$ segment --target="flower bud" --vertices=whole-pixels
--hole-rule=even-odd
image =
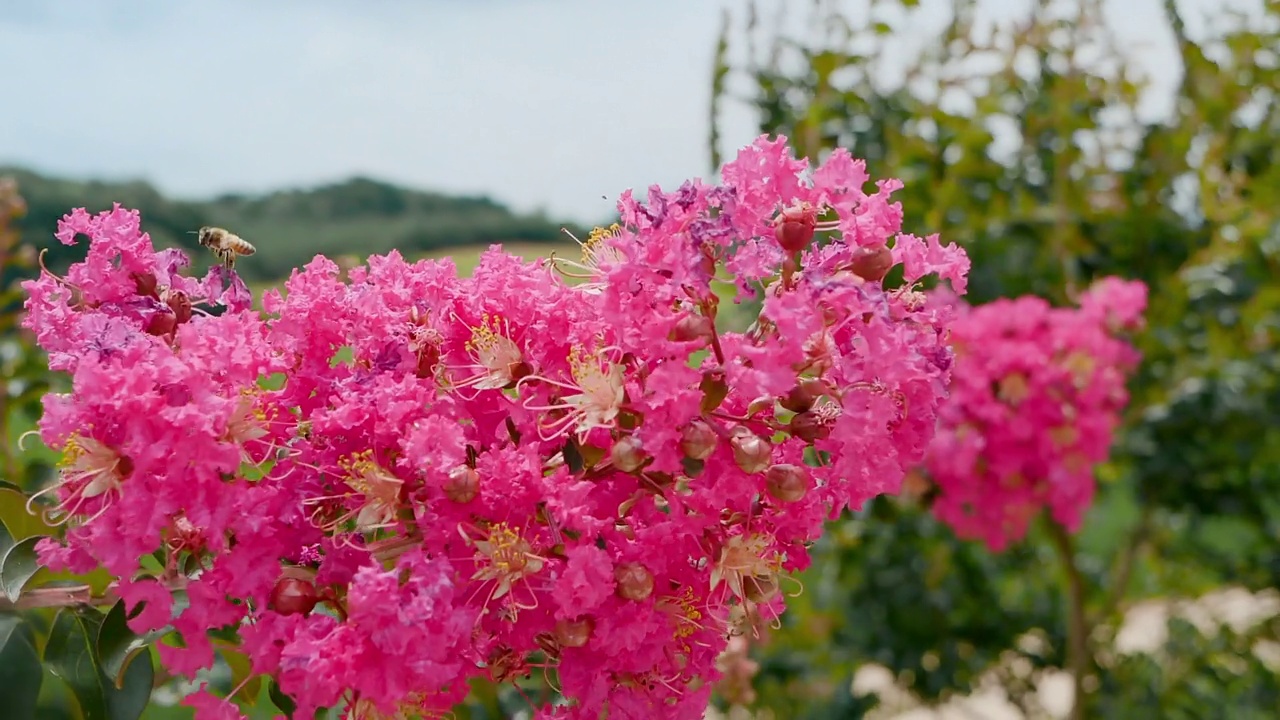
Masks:
[[[698,388],[704,393],[699,408],[705,413],[713,412],[721,405],[728,394],[729,389],[722,371],[705,371]]]
[[[821,417],[811,411],[807,411],[798,414],[793,417],[789,425],[789,429],[792,435],[810,443],[828,437],[830,433],[830,429]]]
[[[181,291],[171,291],[168,295],[166,302],[173,311],[176,317],[176,324],[182,324],[188,322],[192,316],[192,305],[190,300],[186,293]]]
[[[590,615],[572,620],[558,620],[555,626],[554,636],[557,643],[562,647],[583,647],[589,642],[594,630],[594,622]]]
[[[699,260],[699,269],[706,275],[714,277],[716,273],[716,267],[717,261],[715,257],[711,255],[704,248],[702,255]]]
[[[643,601],[652,594],[654,587],[654,577],[642,564],[632,562],[620,565],[615,570],[616,594],[621,598],[634,601]]]
[[[820,301],[818,304],[823,319],[824,327],[831,327],[838,323],[842,318],[842,311],[830,302],[824,301]]]
[[[479,476],[475,470],[465,465],[459,465],[450,470],[448,474],[448,479],[444,486],[444,492],[447,498],[453,502],[463,504],[470,502],[477,496],[479,488]]]
[[[739,427],[730,440],[730,444],[736,464],[744,472],[753,474],[765,470],[769,465],[772,452],[772,446],[768,441],[756,435],[745,428]]]
[[[805,384],[801,383],[795,386],[780,402],[782,407],[794,413],[802,413],[808,411],[817,399],[818,395],[811,392]]]
[[[439,348],[432,346],[425,346],[417,354],[417,364],[415,370],[415,376],[422,379],[429,378],[433,376],[439,362],[440,354]]]
[[[270,608],[283,615],[308,614],[314,609],[319,599],[314,585],[309,581],[295,577],[282,577],[276,584],[270,595],[269,602]]]
[[[170,552],[177,553],[185,550],[195,554],[202,552],[206,544],[203,532],[198,528],[184,515],[179,515],[174,518],[172,526],[167,534],[166,545]]]
[[[799,385],[805,392],[814,397],[819,397],[829,392],[830,388],[824,380],[818,377],[807,377],[800,380]]]
[[[774,221],[775,229],[775,237],[779,245],[789,253],[795,253],[804,250],[811,242],[815,234],[817,214],[811,205],[801,202],[785,208]]]
[[[166,336],[172,333],[176,327],[177,323],[177,318],[174,313],[166,311],[161,311],[151,315],[147,322],[146,331],[148,334],[160,337]]]
[[[794,502],[803,498],[807,493],[810,483],[807,471],[800,466],[788,464],[778,464],[769,468],[766,474],[766,489],[769,495],[783,502]]]
[[[141,296],[157,297],[157,281],[153,273],[130,273],[135,283],[136,293]]]
[[[752,343],[759,344],[772,337],[777,334],[776,326],[768,317],[760,316],[747,329],[746,336]]]
[[[771,409],[776,400],[773,396],[764,395],[757,398],[750,403],[745,416],[749,418]]]
[[[701,314],[691,313],[681,318],[669,334],[669,339],[678,342],[685,342],[710,338],[713,332],[713,325],[711,319]]]
[[[682,431],[681,448],[685,455],[694,460],[706,460],[714,453],[718,437],[714,430],[704,421],[696,419],[689,424],[685,426]]]
[[[639,440],[633,436],[626,436],[615,442],[611,449],[610,454],[613,465],[622,472],[630,473],[640,469],[648,459]]]
[[[848,267],[856,275],[874,283],[883,279],[894,264],[892,253],[886,245],[881,244],[876,246],[864,246],[856,248],[853,252],[851,261]]]

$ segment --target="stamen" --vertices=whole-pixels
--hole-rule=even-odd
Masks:
[[[566,229],[562,230],[582,249],[582,260],[578,262],[556,257],[553,252],[547,263],[565,277],[569,278],[595,281],[579,285],[578,289],[594,293],[603,290],[602,276],[609,267],[619,264],[625,260],[623,253],[609,241],[619,237],[622,231],[621,225],[614,223],[608,228],[594,228],[585,242],[580,240]],[[582,272],[568,272],[563,267],[573,268]]]
[[[305,499],[303,504],[317,506],[311,516],[312,522],[325,531],[336,534],[346,523],[353,522],[356,533],[362,533],[394,526],[399,509],[399,494],[404,481],[391,474],[374,461],[372,450],[367,450],[339,460],[338,464],[347,475],[344,482],[355,492]],[[333,501],[342,501],[356,496],[362,496],[363,502],[356,508],[347,510],[335,518],[325,520],[323,516]]]
[[[528,578],[540,572],[546,563],[546,559],[534,553],[531,544],[521,536],[518,530],[505,523],[498,523],[488,528],[486,538],[482,540],[474,540],[460,527],[460,533],[476,550],[475,558],[477,569],[472,578],[486,584],[491,581],[496,583],[483,604],[487,607],[491,601],[500,599],[510,594],[516,581],[524,581],[527,587]],[[528,588],[533,599],[533,605],[522,604],[512,597],[509,604],[515,609],[537,609],[537,594]]]
[[[83,520],[82,524],[90,523],[102,515],[120,492],[123,481],[132,471],[132,463],[113,449],[93,439],[74,433],[67,439],[64,448],[64,455],[58,464],[60,469],[60,480],[54,484],[28,497],[26,508],[29,514],[36,514],[32,504],[39,498],[70,486],[75,486],[67,498],[51,509],[45,510],[42,514],[46,521],[55,526],[67,523],[78,514],[85,503],[97,497],[103,497],[102,506],[92,516]]]
[[[20,451],[26,451],[27,449],[25,445],[26,439],[30,436],[40,436],[40,430],[30,430],[21,434],[17,440],[17,445]]]
[[[566,415],[549,424],[538,426],[543,440],[554,440],[574,426],[580,438],[596,427],[612,427],[625,399],[624,379],[621,366],[605,357],[612,348],[603,348],[597,356],[587,356],[580,347],[574,346],[570,351],[568,360],[573,383],[565,383],[541,376],[532,375],[521,379],[517,385],[517,390],[527,382],[541,382],[572,392],[553,404],[543,405],[524,403],[524,408],[535,411],[567,411]]]
[[[511,338],[510,326],[507,320],[485,313],[479,327],[471,327],[454,315],[453,319],[468,327],[471,331],[471,337],[463,347],[475,362],[461,369],[480,370],[478,374],[461,381],[452,383],[455,388],[473,388],[477,390],[503,389],[515,382],[520,368],[523,364],[523,355],[519,347]]]

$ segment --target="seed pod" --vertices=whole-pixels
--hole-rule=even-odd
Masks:
[[[789,464],[778,464],[769,468],[766,474],[766,490],[770,496],[783,502],[793,502],[798,501],[806,495],[810,484],[809,475],[803,467]]]
[[[646,599],[652,594],[654,587],[654,576],[644,566],[638,563],[625,563],[615,568],[616,594],[621,598],[638,602]]]

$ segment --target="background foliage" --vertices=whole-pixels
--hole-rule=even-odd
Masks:
[[[519,214],[486,197],[457,197],[413,190],[364,177],[304,190],[285,190],[258,196],[226,195],[207,201],[181,201],[168,198],[147,183],[82,181],[46,177],[27,170],[0,168],[0,175],[12,175],[22,187],[28,210],[16,223],[16,230],[26,233],[30,241],[49,248],[48,263],[51,269],[62,269],[83,255],[83,249],[48,242],[58,220],[72,208],[85,207],[91,214],[111,207],[113,201],[140,211],[157,247],[181,247],[199,251],[192,232],[204,225],[223,226],[257,246],[255,260],[238,268],[247,281],[273,281],[287,276],[293,268],[305,266],[317,253],[332,257],[355,253],[361,257],[397,249],[410,258],[454,247],[502,242],[564,244],[563,224],[539,214]],[[207,252],[192,253],[201,271],[210,260]],[[581,238],[586,235],[572,224],[567,226]]]
[[[1161,6],[1183,73],[1167,118],[1144,117],[1142,78],[1111,35],[1099,1],[1037,2],[1029,14],[996,27],[982,19],[978,2],[955,0],[951,22],[908,58],[901,83],[883,81],[904,58],[905,38],[921,38],[920,10],[909,0],[871,0],[868,12],[845,13],[839,3],[815,2],[801,32],[787,31],[802,6],[785,2],[766,18],[755,4],[725,18],[714,79],[712,153],[718,164],[715,116],[723,102],[746,101],[757,110],[761,130],[786,135],[811,158],[838,145],[867,160],[872,177],[902,177],[907,231],[935,232],[964,246],[973,259],[970,302],[1033,293],[1064,303],[1096,277],[1112,274],[1144,280],[1152,290],[1147,329],[1138,340],[1145,359],[1112,461],[1097,471],[1101,492],[1080,536],[1070,540],[1043,526],[1021,545],[999,556],[959,540],[927,516],[927,480],[901,500],[880,499],[830,535],[806,580],[805,604],[786,616],[786,628],[757,646],[756,711],[779,717],[851,717],[877,702],[851,693],[853,671],[868,661],[885,665],[913,692],[931,703],[972,689],[992,673],[1027,714],[1040,712],[1033,682],[1043,669],[1067,667],[1071,635],[1080,641],[1085,699],[1079,717],[1220,717],[1270,717],[1280,705],[1280,680],[1249,648],[1277,637],[1275,619],[1248,630],[1203,634],[1184,620],[1173,620],[1162,656],[1120,653],[1115,642],[1123,612],[1142,598],[1194,597],[1229,584],[1259,591],[1280,585],[1280,285],[1274,281],[1280,261],[1280,73],[1280,2],[1269,0],[1253,20],[1215,11],[1214,24],[1192,34],[1172,0]]]

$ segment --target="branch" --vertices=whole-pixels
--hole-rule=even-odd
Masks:
[[[1075,552],[1071,538],[1061,525],[1049,518],[1049,532],[1063,564],[1067,582],[1068,616],[1068,666],[1073,677],[1074,695],[1070,716],[1070,720],[1081,720],[1085,719],[1084,678],[1088,665],[1088,637],[1090,633],[1084,610],[1084,580],[1075,561]]]
[[[731,27],[731,13],[727,6],[722,9],[721,26],[714,57],[712,77],[712,91],[710,105],[710,119],[709,144],[712,174],[719,172],[722,159],[719,148],[721,135],[719,118],[723,99],[726,94],[726,78],[730,71],[728,60],[729,38]]]
[[[16,602],[0,596],[0,612],[30,610],[30,609],[67,607],[88,605],[93,606],[113,606],[119,599],[114,586],[110,586],[101,594],[95,595],[91,587],[87,585],[38,588],[22,593]]]
[[[1179,95],[1195,99],[1196,89],[1193,74],[1197,70],[1192,55],[1198,50],[1187,34],[1184,20],[1177,7],[1176,0],[1163,0],[1162,8],[1175,40],[1178,51],[1179,57],[1183,64],[1183,75],[1179,84]]]
[[[1126,593],[1139,552],[1145,544],[1151,529],[1151,511],[1149,506],[1144,506],[1141,516],[1120,556],[1112,576],[1108,594],[1091,624],[1096,624],[1104,621],[1116,610]]]
[[[95,594],[92,587],[88,585],[57,586],[37,588],[23,592],[15,603],[0,595],[0,612],[7,612],[46,608],[54,608],[84,606],[111,606],[120,600],[116,583],[110,583],[100,594]],[[171,592],[185,589],[189,581],[187,577],[179,577],[166,581],[155,577]]]

